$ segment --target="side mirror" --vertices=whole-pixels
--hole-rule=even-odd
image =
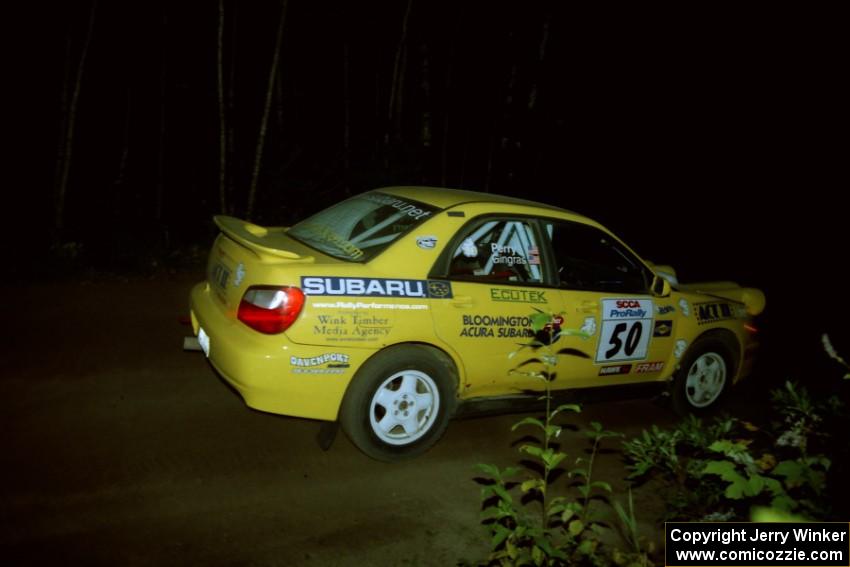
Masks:
[[[655,274],[652,285],[652,293],[657,297],[668,297],[672,291],[672,287],[669,281],[665,278]]]

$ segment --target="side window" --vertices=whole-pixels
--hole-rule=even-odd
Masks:
[[[553,248],[560,287],[570,289],[627,293],[647,293],[649,285],[647,273],[640,261],[607,234],[593,227],[577,223],[561,222],[545,222],[544,226]]]
[[[524,220],[492,219],[468,227],[460,243],[452,253],[449,270],[450,278],[487,282],[543,283],[543,274],[541,260],[532,224]]]

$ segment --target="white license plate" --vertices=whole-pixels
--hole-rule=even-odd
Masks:
[[[210,349],[210,338],[201,327],[198,334],[198,341],[205,355],[205,356],[209,357]]]

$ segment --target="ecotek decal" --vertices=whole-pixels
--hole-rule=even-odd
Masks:
[[[603,363],[639,360],[645,359],[653,328],[654,305],[651,299],[629,298],[627,299],[603,299],[602,304],[603,317],[596,357],[596,363]]]
[[[545,291],[530,290],[503,288],[490,288],[490,297],[492,301],[503,302],[512,302],[529,303],[546,304],[548,302],[545,296]]]
[[[700,325],[735,318],[731,305],[724,302],[710,302],[708,303],[702,303],[694,304],[697,320]]]
[[[447,282],[440,282],[420,280],[409,280],[374,278],[350,278],[302,276],[301,281],[301,287],[305,294],[311,296],[350,296],[383,297],[452,298],[451,285]]]

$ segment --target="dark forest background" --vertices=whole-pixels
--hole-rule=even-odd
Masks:
[[[360,2],[291,0],[247,3],[211,0],[207,2],[73,2],[44,7],[20,20],[24,34],[12,89],[24,98],[16,117],[25,119],[13,166],[24,171],[9,187],[12,233],[3,238],[4,272],[24,281],[51,273],[51,265],[135,271],[201,254],[215,235],[210,216],[223,212],[271,225],[289,224],[352,193],[391,184],[439,185],[526,197],[560,205],[600,220],[649,260],[676,265],[682,280],[733,279],[768,291],[768,318],[783,338],[805,329],[816,339],[821,328],[841,332],[841,319],[827,314],[828,297],[838,297],[847,287],[835,267],[847,259],[843,204],[837,195],[846,189],[847,39],[840,31],[838,13],[789,7],[604,5],[592,12],[566,9],[557,2],[494,3],[411,0]],[[221,17],[226,171],[221,183],[217,45]],[[271,95],[253,206],[249,204],[265,101]],[[77,71],[84,54],[71,146],[65,144]],[[65,147],[73,148],[63,196],[58,189]],[[283,24],[275,76],[269,92],[269,79],[282,13]],[[810,307],[795,307],[803,294]]]

